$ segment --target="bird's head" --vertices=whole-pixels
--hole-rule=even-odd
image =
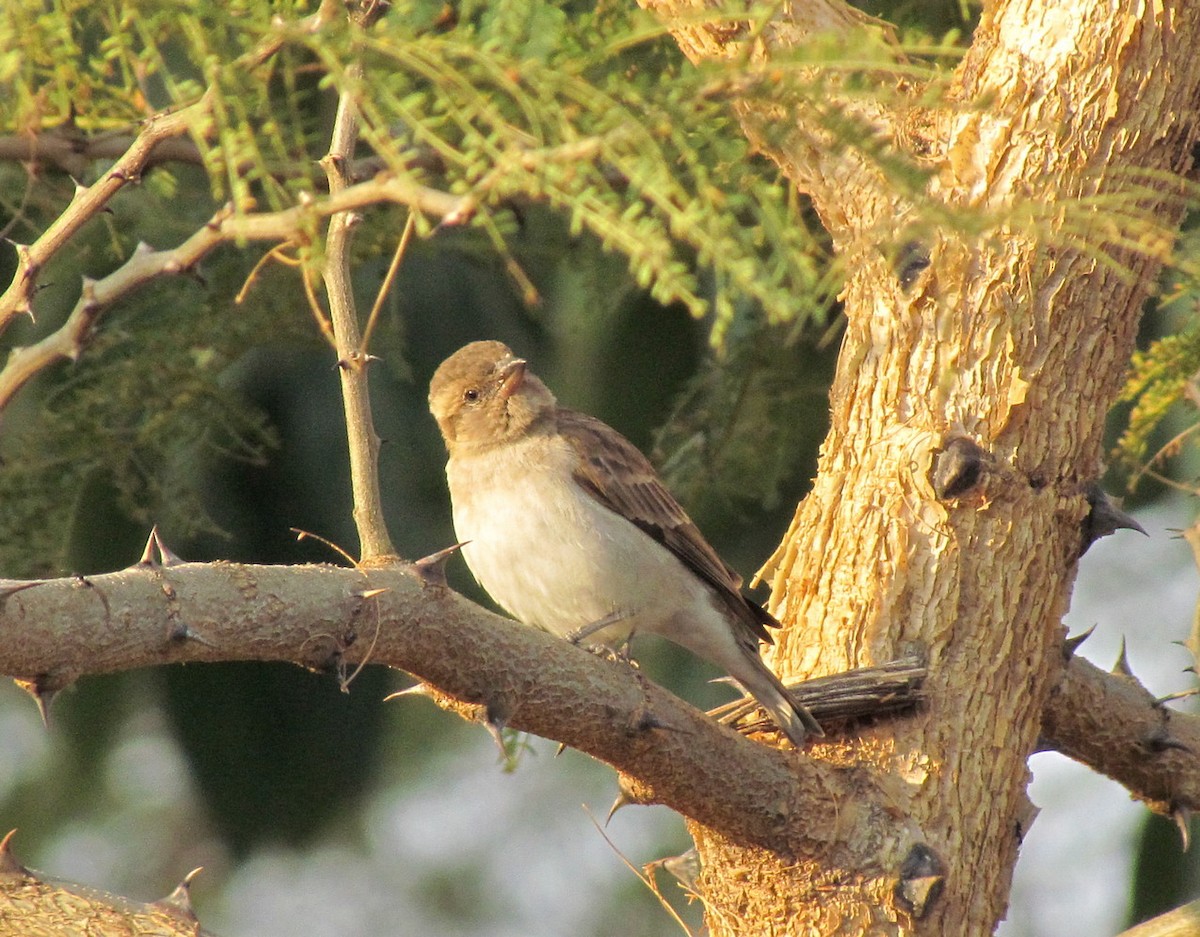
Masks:
[[[435,372],[430,385],[429,403],[449,452],[454,453],[484,450],[523,437],[536,423],[555,413],[556,401],[549,389],[527,369],[525,360],[515,356],[507,346],[497,341],[479,341],[464,346],[444,361]]]

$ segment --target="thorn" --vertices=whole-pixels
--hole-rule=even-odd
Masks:
[[[1187,852],[1190,847],[1190,828],[1192,813],[1190,808],[1183,806],[1174,806],[1171,811],[1171,817],[1180,833],[1182,844],[1182,851]]]
[[[607,827],[613,816],[619,809],[631,805],[640,805],[645,802],[632,790],[630,778],[623,774],[618,774],[618,795],[610,807],[605,820],[605,826]]]
[[[1127,652],[1126,641],[1124,636],[1122,636],[1119,655],[1110,672],[1116,675],[1132,678],[1134,677],[1128,661]]]
[[[1119,505],[1110,498],[1097,482],[1091,482],[1084,492],[1089,507],[1089,512],[1082,522],[1080,556],[1084,554],[1095,541],[1123,529],[1135,530],[1147,536],[1145,529],[1130,515],[1122,510]]]
[[[424,585],[433,586],[447,586],[445,566],[448,559],[463,548],[470,541],[463,541],[418,560],[413,564],[413,568],[421,579]]]
[[[1068,636],[1064,641],[1064,651],[1065,657],[1069,658],[1074,656],[1078,649],[1094,632],[1097,626],[1094,623],[1092,626],[1079,634],[1075,636]]]
[[[191,902],[190,888],[193,880],[203,869],[202,865],[189,872],[175,889],[168,896],[153,903],[154,906],[165,910],[178,917],[182,917],[189,921],[198,921]]]
[[[401,690],[393,692],[382,699],[385,702],[409,696],[432,698],[433,694],[433,690],[428,684],[421,682],[417,682],[410,686]]]
[[[568,747],[565,742],[559,742],[554,754],[553,758],[558,758]]]
[[[139,241],[135,248],[134,253],[135,256],[144,255],[148,255],[154,253],[155,249],[145,241]]]
[[[186,563],[168,547],[163,540],[156,525],[154,525],[149,535],[146,545],[136,566],[163,567],[171,567]]]
[[[621,790],[610,807],[606,816],[604,826],[608,826],[612,818],[619,809],[635,802],[628,796],[624,790]]]
[[[155,544],[158,536],[157,527],[155,524],[151,531],[141,556],[136,565],[141,566],[154,566],[158,565],[155,557]]]
[[[1142,738],[1140,742],[1143,747],[1156,754],[1171,750],[1177,750],[1190,753],[1192,749],[1186,744],[1170,735],[1164,726],[1159,726]]]
[[[360,592],[351,593],[353,596],[361,599],[368,600],[390,591],[389,588],[384,587],[382,588],[377,588],[364,590]]]
[[[702,865],[698,851],[693,847],[679,855],[658,861],[655,865],[662,867],[670,874],[687,890],[694,893],[698,893],[698,879],[702,869]]]
[[[53,680],[47,674],[42,674],[31,680],[14,678],[14,683],[29,694],[35,701],[44,726],[48,731],[51,727],[50,722],[50,707],[59,692],[69,685],[70,681],[61,682]]]
[[[29,874],[27,869],[18,862],[12,849],[12,843],[18,829],[14,828],[7,833],[0,842],[0,877],[7,876],[19,876],[23,877]]]
[[[924,917],[940,896],[945,882],[944,868],[939,858],[928,845],[918,842],[913,845],[901,866],[899,878],[893,892],[896,902],[918,920]]]
[[[504,721],[499,719],[485,718],[483,723],[496,745],[502,759],[506,761],[511,757],[503,737],[503,731],[505,727]]]
[[[172,643],[182,643],[189,640],[207,647],[214,648],[218,646],[183,622],[178,622],[169,627],[168,641]]]
[[[1157,698],[1153,701],[1155,706],[1161,706],[1168,702],[1186,698],[1200,694],[1200,687],[1194,687],[1189,689],[1168,694]],[[1194,672],[1194,668],[1188,668]]]

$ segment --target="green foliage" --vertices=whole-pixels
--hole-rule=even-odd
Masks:
[[[82,130],[132,128],[151,111],[193,103],[207,89],[212,109],[196,130],[214,197],[243,207],[286,207],[323,184],[317,161],[325,150],[333,92],[353,92],[376,163],[399,176],[470,197],[478,204],[475,220],[501,252],[508,253],[513,211],[528,201],[550,204],[569,218],[572,233],[589,232],[608,249],[625,255],[635,281],[662,303],[682,302],[696,316],[715,309],[714,338],[718,346],[741,298],[753,299],[774,323],[820,316],[830,303],[829,285],[816,274],[829,262],[774,168],[754,156],[730,106],[732,98],[821,101],[830,73],[852,91],[856,77],[885,62],[880,49],[860,48],[848,64],[845,50],[816,48],[773,64],[770,76],[755,75],[746,61],[690,66],[655,20],[626,4],[562,5],[533,0],[460,5],[452,16],[430,2],[400,2],[368,33],[338,17],[314,34],[299,25],[314,6],[303,2],[182,4],[168,0],[113,0],[107,3],[9,4],[0,15],[0,48],[22,47],[26,54],[0,59],[0,126],[13,133],[72,122]],[[886,155],[861,128],[829,108],[830,137],[880,160]],[[724,25],[750,36],[766,7]],[[530,300],[536,296],[516,266],[510,268]],[[701,288],[704,270],[714,271],[715,291]],[[254,51],[273,41],[280,48],[265,59]],[[915,172],[888,154],[892,172]],[[905,185],[919,191],[925,179],[919,171]]]
[[[1146,351],[1134,353],[1132,371],[1119,400],[1134,403],[1128,426],[1118,445],[1122,456],[1135,466],[1147,457],[1151,435],[1175,405],[1182,400],[1200,368],[1200,325],[1193,325],[1184,332],[1165,337],[1153,343]]]
[[[660,24],[631,4],[548,3],[544,0],[462,3],[452,9],[432,0],[398,1],[370,31],[351,24],[339,3],[319,32],[306,27],[318,0],[182,4],[179,0],[19,1],[0,6],[0,91],[0,134],[65,133],[83,143],[102,133],[131,135],[154,112],[209,102],[190,135],[201,153],[206,197],[188,167],[157,167],[115,201],[116,217],[92,224],[41,275],[59,286],[37,296],[39,327],[8,338],[20,342],[58,326],[75,301],[78,273],[102,277],[130,255],[138,239],[163,249],[184,240],[224,200],[247,212],[288,208],[324,189],[323,157],[338,94],[353,93],[362,124],[360,178],[381,170],[471,200],[474,219],[465,237],[428,240],[499,257],[517,292],[531,309],[545,298],[527,230],[531,215],[548,209],[564,220],[568,241],[598,244],[628,267],[629,281],[593,302],[576,296],[567,307],[601,322],[626,304],[609,301],[639,289],[705,318],[715,369],[702,377],[680,413],[677,468],[708,457],[700,476],[721,491],[754,462],[750,438],[760,434],[773,469],[749,472],[762,484],[741,496],[769,502],[778,492],[790,436],[757,388],[777,385],[755,351],[754,390],[709,432],[697,428],[741,381],[735,370],[755,347],[826,316],[840,284],[825,239],[774,166],[756,155],[734,113],[734,100],[801,101],[825,114],[831,145],[853,146],[915,194],[927,178],[823,100],[831,80],[846,94],[879,94],[879,82],[864,77],[891,60],[880,44],[848,50],[818,45],[773,62],[767,75],[746,60],[695,66],[686,61]],[[177,304],[193,286],[176,281],[131,300],[106,317],[80,363],[26,393],[29,411],[7,426],[0,493],[17,505],[0,524],[0,544],[22,543],[22,557],[65,557],[65,532],[78,505],[63,497],[49,508],[38,491],[111,490],[122,513],[137,523],[176,520],[184,533],[211,528],[186,467],[201,450],[256,460],[272,442],[271,430],[221,382],[227,367],[258,342],[314,331],[295,288],[267,296],[258,290],[235,317],[225,310],[258,252],[204,264],[203,315],[173,316],[169,331],[150,310]],[[24,181],[12,166],[0,195],[15,240],[27,243],[43,231],[68,199],[44,166]],[[719,23],[752,44],[770,5]],[[321,262],[319,243],[298,251],[314,266]],[[81,182],[93,181],[106,167],[95,160]]]
[[[228,309],[232,291],[243,281],[253,260],[231,250],[212,255],[201,278],[158,282],[137,293],[105,318],[76,363],[58,366],[22,393],[5,415],[5,432],[0,442],[0,497],[9,508],[0,513],[0,562],[8,575],[59,573],[65,570],[97,571],[71,540],[99,522],[106,540],[115,540],[113,524],[134,523],[143,537],[153,523],[169,525],[181,535],[212,529],[193,473],[197,459],[217,456],[258,462],[274,443],[274,432],[228,383],[227,372],[263,334],[312,342],[308,323],[285,308],[287,294],[260,288],[232,314]],[[13,339],[19,344],[61,323],[77,299],[80,276],[101,276],[132,254],[139,240],[172,241],[201,224],[213,206],[203,199],[180,206],[171,202],[180,179],[156,169],[134,199],[116,201],[113,212],[87,226],[74,242],[75,253],[59,258],[50,268],[37,302],[38,323],[13,327]],[[18,210],[14,234],[22,236],[66,202],[70,185],[46,184]],[[0,188],[18,191],[21,173],[13,167],[0,167]]]
[[[1127,423],[1113,450],[1119,464],[1129,472],[1129,489],[1133,489],[1146,474],[1162,478],[1163,461],[1195,449],[1196,432],[1200,427],[1197,411],[1200,407],[1200,390],[1196,383],[1200,368],[1200,271],[1196,259],[1200,254],[1200,233],[1193,225],[1179,241],[1167,271],[1167,294],[1159,306],[1168,334],[1155,340],[1133,356],[1130,373],[1118,401],[1129,406]],[[1177,477],[1187,472],[1173,472]]]
[[[784,490],[793,495],[796,483],[805,481],[816,463],[806,464],[824,431],[831,356],[823,356],[808,342],[746,314],[737,318],[738,325],[721,350],[710,353],[709,359],[681,396],[675,412],[656,439],[655,451],[667,484],[695,514],[709,524],[737,517],[745,512],[779,507]]]
[[[275,437],[267,424],[219,380],[239,348],[234,328],[227,342],[218,342],[187,313],[176,318],[170,330],[163,329],[161,309],[155,311],[151,294],[110,324],[96,339],[83,363],[72,369],[42,401],[35,419],[17,419],[4,438],[4,467],[0,474],[0,497],[11,507],[0,515],[0,542],[8,574],[58,572],[67,564],[65,531],[75,528],[78,513],[94,511],[98,487],[116,499],[119,514],[148,530],[153,523],[166,524],[183,534],[212,529],[188,466],[207,450],[240,460],[259,461]],[[130,368],[130,354],[138,355],[139,366]],[[57,493],[48,505],[47,492]],[[41,567],[29,568],[36,557]]]

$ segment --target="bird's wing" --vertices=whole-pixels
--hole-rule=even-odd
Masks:
[[[740,593],[741,577],[724,563],[662,482],[646,457],[618,432],[595,418],[569,410],[559,410],[557,416],[558,429],[579,454],[575,480],[602,505],[630,521],[670,551],[687,567],[708,583],[755,639],[771,643],[772,638],[763,625],[778,627],[778,622],[763,609]]]

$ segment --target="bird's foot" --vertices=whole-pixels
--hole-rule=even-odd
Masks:
[[[638,662],[632,656],[630,650],[630,641],[627,637],[618,647],[611,647],[607,645],[585,644],[580,646],[590,653],[605,660],[627,665],[635,670],[640,670]]]

